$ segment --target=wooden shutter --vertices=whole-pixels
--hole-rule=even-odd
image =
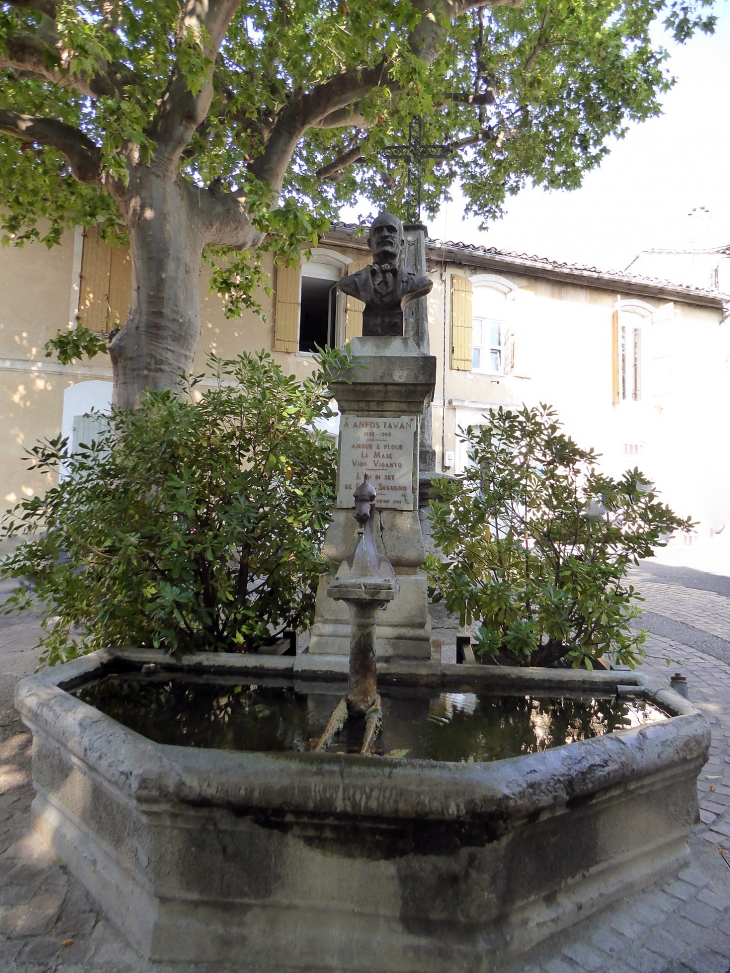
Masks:
[[[301,263],[293,266],[278,265],[276,275],[276,291],[273,342],[273,350],[283,352],[298,352],[299,343],[300,300],[301,286]]]
[[[513,373],[515,366],[515,338],[513,330],[510,326],[504,325],[503,350],[503,371],[505,375]]]
[[[132,282],[132,271],[131,254],[129,248],[125,247],[110,246],[111,254],[108,301],[109,310],[108,330],[125,324],[129,311]]]
[[[126,321],[129,309],[131,290],[131,256],[128,248],[109,245],[103,241],[95,227],[89,227],[84,232],[80,286],[79,319],[89,330],[100,332],[109,331]]]
[[[345,320],[344,344],[349,343],[353,338],[362,336],[364,303],[350,295],[346,295],[344,316]],[[353,260],[347,268],[347,275],[352,275],[372,263],[371,257],[359,260]]]
[[[469,279],[460,275],[452,274],[451,279],[451,357],[450,364],[452,369],[468,371],[472,369],[472,285]]]
[[[80,287],[79,320],[84,326],[93,331],[106,331],[107,307],[111,266],[111,248],[101,240],[96,228],[90,227],[84,230]]]
[[[612,393],[612,403],[615,407],[619,402],[619,310],[615,309],[612,315],[612,379],[611,383]]]

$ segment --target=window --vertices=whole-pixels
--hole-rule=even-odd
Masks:
[[[70,454],[76,453],[81,442],[89,443],[95,432],[106,427],[108,420],[104,415],[110,409],[112,401],[113,382],[92,380],[77,383],[66,388],[63,395],[63,408],[61,424],[61,435],[68,440]],[[62,463],[59,469],[59,480],[63,481],[69,475],[67,463]]]
[[[334,279],[330,277],[310,276],[306,271],[314,269],[305,264],[302,270],[299,323],[298,351],[314,353],[317,347],[332,346],[335,341],[335,326],[337,302],[337,283],[339,272]]]
[[[508,322],[511,300],[517,288],[508,280],[494,275],[477,275],[471,279],[473,290],[472,347],[472,371],[493,374],[504,374],[513,370],[514,340]]]
[[[486,371],[496,373],[502,373],[503,357],[502,339],[503,333],[503,321],[474,316],[472,324],[472,368],[476,371]]]
[[[620,314],[620,396],[622,400],[630,400],[637,401],[641,399],[641,323],[636,314]]]
[[[276,276],[276,294],[273,345],[274,351],[312,353],[319,347],[341,345],[356,333],[361,333],[361,311],[359,332],[356,326],[357,309],[351,310],[337,288],[337,282],[343,274],[353,272],[361,267],[362,263],[352,261],[336,252],[318,248],[313,250],[311,259],[294,266],[278,266]]]
[[[614,349],[614,402],[639,402],[644,397],[643,380],[643,335],[644,325],[651,320],[652,309],[647,305],[622,302],[614,314],[614,335],[613,339]]]

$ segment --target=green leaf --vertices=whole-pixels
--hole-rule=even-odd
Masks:
[[[607,648],[618,662],[633,666],[644,654],[645,630],[634,631],[628,623],[638,615],[641,596],[625,579],[635,554],[648,557],[668,531],[691,529],[690,520],[682,520],[653,496],[636,490],[643,477],[637,469],[614,481],[600,473],[594,451],[582,448],[564,434],[553,409],[545,406],[490,410],[487,424],[462,430],[472,464],[452,482],[434,484],[437,497],[429,512],[433,539],[439,554],[425,559],[431,594],[464,621],[478,618],[477,651],[510,665],[552,665],[560,662],[591,669]],[[598,497],[609,512],[598,523],[589,521],[583,512]]]
[[[40,610],[44,631],[40,640],[43,664],[54,664],[104,646],[132,644],[162,648],[178,657],[189,651],[249,651],[285,628],[306,629],[312,624],[318,577],[328,569],[320,553],[334,500],[335,450],[330,440],[312,424],[330,412],[328,376],[348,359],[340,352],[327,350],[302,384],[284,375],[271,356],[262,352],[210,363],[220,379],[195,402],[188,393],[196,380],[185,377],[176,392],[150,392],[136,410],[111,409],[91,444],[81,445],[71,457],[61,436],[37,444],[28,451],[32,465],[54,475],[63,462],[70,475],[40,497],[21,502],[5,516],[0,536],[32,535],[0,564],[0,577],[33,577],[33,584],[11,592],[0,611]],[[307,417],[307,424],[291,423],[292,412]]]

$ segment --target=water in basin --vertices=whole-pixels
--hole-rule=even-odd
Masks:
[[[490,761],[534,752],[667,718],[667,714],[650,702],[640,698],[561,696],[491,694],[482,687],[463,685],[456,691],[430,688],[381,687],[383,723],[375,754],[442,761]],[[158,743],[195,747],[258,752],[307,751],[315,745],[345,687],[331,685],[307,688],[305,683],[278,685],[259,678],[254,684],[216,681],[216,677],[185,677],[163,672],[151,677],[136,673],[111,674],[74,690],[74,695],[133,730]],[[349,721],[328,752],[359,752],[362,741],[362,722]]]

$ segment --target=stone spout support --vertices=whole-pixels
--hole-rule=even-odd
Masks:
[[[328,588],[327,595],[334,600],[345,602],[349,608],[351,629],[349,662],[349,679],[347,706],[349,715],[363,716],[375,704],[377,697],[376,618],[381,606],[394,599],[399,589],[394,570],[388,559],[377,552],[374,534],[376,492],[365,473],[363,481],[355,493],[355,519],[358,524],[357,540],[354,553],[343,561],[335,578]]]

